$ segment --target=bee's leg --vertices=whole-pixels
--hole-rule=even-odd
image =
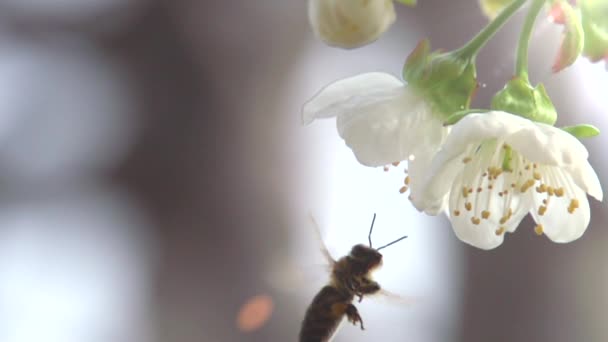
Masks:
[[[377,282],[364,278],[362,283],[359,289],[360,293],[366,295],[373,294],[379,291],[380,291],[380,286]],[[362,296],[359,296],[359,302],[363,301],[362,300]]]
[[[365,330],[363,324],[361,317],[358,312],[357,308],[353,305],[352,304],[348,304],[345,312],[347,316],[348,321],[355,325],[360,324],[361,330]]]

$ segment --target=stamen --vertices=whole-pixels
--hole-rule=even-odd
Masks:
[[[541,235],[542,235],[544,231],[543,226],[542,224],[538,224],[535,228],[534,230],[536,234],[540,236]]]
[[[465,208],[467,211],[471,211],[472,207],[472,206],[471,202],[466,202],[465,204]]]
[[[543,205],[538,208],[538,215],[543,216],[545,213],[547,209],[547,207]]]
[[[459,216],[460,215],[460,211],[458,210],[454,210],[454,216]]]
[[[400,163],[398,160],[397,162],[393,162],[392,165],[395,167],[397,167]]]
[[[388,172],[389,171],[389,167],[388,166],[384,166],[383,169],[384,172]]]
[[[411,184],[410,183],[410,178],[408,174],[404,180],[404,184],[407,185]]]
[[[571,200],[570,204],[568,208],[568,211],[571,215],[578,207],[579,209],[579,201],[576,199],[571,199]]]
[[[503,235],[506,229],[504,228],[506,227],[501,227],[495,231],[495,234],[498,236]]]
[[[403,194],[403,193],[407,192],[408,188],[407,186],[402,186],[399,191],[399,193]]]
[[[483,210],[485,211],[482,211],[481,215],[483,219],[487,219],[489,218],[491,213],[487,210]]]
[[[462,159],[462,162],[465,164],[471,161],[473,159],[470,157],[466,157]]]
[[[471,217],[471,222],[476,225],[479,225],[481,221],[479,218],[475,217]]]

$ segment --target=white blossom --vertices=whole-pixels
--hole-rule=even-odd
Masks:
[[[418,207],[417,194],[421,184],[417,179],[422,179],[434,154],[438,150],[448,133],[448,128],[444,127],[442,117],[432,109],[430,104],[421,96],[397,78],[389,74],[376,72],[359,75],[337,81],[327,86],[304,105],[302,112],[303,124],[310,124],[314,119],[336,117],[338,133],[352,150],[359,162],[366,166],[374,167],[387,165],[391,163],[408,160],[409,174],[410,178],[406,181],[411,190],[410,199]]]
[[[347,49],[354,48],[367,44],[375,40],[390,27],[396,17],[392,0],[309,0],[308,11],[310,23],[316,35],[327,44]]]
[[[587,159],[588,152],[578,139],[562,130],[546,124],[538,123],[504,112],[494,111],[483,114],[471,114],[454,125],[442,148],[436,155],[429,170],[429,177],[423,182],[424,192],[421,196],[422,207],[434,207],[448,199],[449,217],[456,235],[464,242],[483,249],[491,249],[501,245],[505,232],[513,232],[528,212],[537,223],[535,230],[538,235],[544,234],[553,241],[560,243],[570,242],[582,236],[590,221],[590,211],[587,194],[601,201],[603,197],[602,189],[597,176]]]

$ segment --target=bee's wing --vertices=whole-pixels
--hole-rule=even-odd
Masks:
[[[407,296],[403,296],[392,292],[383,288],[378,292],[377,292],[374,298],[382,299],[391,303],[392,304],[396,304],[400,306],[411,306],[420,301],[420,298]]]
[[[312,214],[310,212],[309,217],[314,227],[315,235],[316,238],[318,242],[320,250],[327,263],[330,271],[336,262],[331,255],[328,250],[321,236],[320,230],[320,226],[319,225]]]

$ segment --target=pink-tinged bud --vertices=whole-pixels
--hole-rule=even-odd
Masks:
[[[572,7],[567,1],[556,1],[550,10],[549,19],[556,23],[565,25],[559,50],[552,67],[553,72],[558,72],[573,64],[583,51],[584,43],[584,34],[579,12]]]

